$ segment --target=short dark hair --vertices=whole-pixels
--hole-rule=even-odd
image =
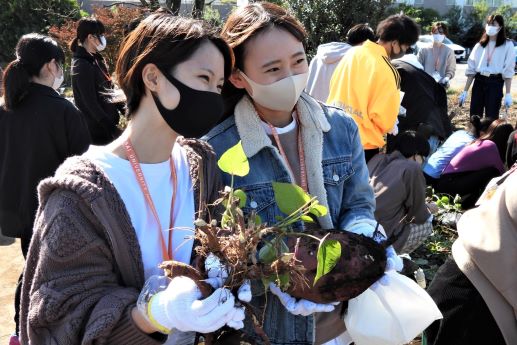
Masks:
[[[428,142],[425,137],[421,134],[414,131],[404,131],[406,132],[399,133],[396,138],[393,150],[397,150],[406,158],[412,157],[417,154],[425,157],[429,155],[430,151],[430,146]]]
[[[443,34],[447,36],[449,33],[447,24],[444,22],[436,22],[434,23],[433,23],[431,28],[431,32],[434,32],[435,30],[442,29],[443,33]]]
[[[409,17],[403,14],[399,14],[390,16],[379,23],[376,31],[377,37],[383,42],[397,41],[401,44],[404,44],[410,46],[416,43],[420,33],[420,29],[417,23]]]
[[[224,71],[225,79],[229,77],[233,66],[233,53],[227,43],[218,35],[217,31],[206,22],[199,20],[177,16],[166,10],[160,10],[144,19],[123,41],[116,64],[115,75],[117,80],[127,99],[128,117],[138,108],[145,91],[142,73],[145,65],[152,63],[161,69],[171,70],[177,65],[189,59],[204,42],[212,42],[222,54],[225,62]]]
[[[102,36],[105,32],[105,27],[101,21],[95,18],[91,17],[86,17],[88,18],[83,18],[78,21],[77,26],[76,32],[76,36],[70,45],[70,51],[75,52],[78,46],[78,42],[83,43],[90,34],[96,36]]]
[[[42,67],[53,59],[58,63],[63,65],[65,58],[64,52],[55,40],[47,36],[35,33],[25,35],[20,38],[15,49],[17,59],[8,64],[3,76],[4,109],[8,110],[12,110],[18,106],[23,100],[27,93],[30,83],[30,78],[39,75]]]
[[[487,17],[486,25],[487,24],[492,24],[495,22],[499,23],[500,29],[497,35],[496,42],[496,47],[500,46],[506,43],[506,32],[505,26],[504,19],[502,15],[497,14],[495,15],[491,15]],[[489,37],[485,31],[479,42],[481,46],[486,47],[489,41]]]
[[[354,26],[348,31],[346,39],[350,45],[355,46],[361,44],[367,40],[375,41],[375,34],[372,28],[366,23],[364,24],[358,24]]]

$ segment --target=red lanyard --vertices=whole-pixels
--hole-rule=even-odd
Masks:
[[[295,111],[295,120],[297,124],[297,141],[299,158],[300,168],[300,174],[301,186],[304,191],[308,193],[308,187],[306,170],[305,153],[304,155],[303,140],[301,134],[301,125],[299,119],[298,113],[299,112]],[[281,155],[286,163],[290,171],[294,176],[293,170],[289,163],[289,161],[281,143],[280,139],[275,127],[267,121],[265,121],[268,125],[271,131],[273,136]]]
[[[146,182],[139,162],[133,147],[129,139],[124,144],[127,156],[145,199],[158,225],[160,236],[159,236],[161,244],[162,254],[164,260],[173,260],[172,245],[172,237],[174,222],[174,205],[176,196],[177,184],[177,178],[175,166],[171,155],[170,161],[171,177],[173,188],[173,192],[171,201],[169,230],[168,245],[166,245],[162,231],[159,217]]]
[[[438,71],[439,62],[440,54],[442,48],[441,45],[438,49],[438,54],[439,55],[435,56],[435,49],[433,45],[433,51],[432,49],[433,55],[433,56],[435,59],[435,71]]]
[[[102,74],[103,74],[106,79],[106,80],[111,82],[112,80],[110,75],[109,74],[108,72],[107,74],[99,64],[98,60],[95,57],[94,59],[95,63],[100,70]]]
[[[497,47],[495,45],[494,48],[492,50],[491,54],[490,51],[489,45],[487,45],[487,66],[489,66],[492,59],[494,53]]]

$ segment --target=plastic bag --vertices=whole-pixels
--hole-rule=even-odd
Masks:
[[[401,345],[410,342],[434,321],[442,318],[442,314],[427,292],[412,280],[394,271],[386,272],[389,277],[389,282],[386,286],[377,282],[356,298],[349,300],[348,311],[344,319],[348,331],[356,345]]]

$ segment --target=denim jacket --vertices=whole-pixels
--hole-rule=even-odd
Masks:
[[[368,182],[368,172],[356,124],[352,118],[339,109],[320,104],[307,94],[302,94],[297,104],[305,155],[309,193],[317,198],[320,203],[328,208],[328,214],[318,219],[319,226],[324,229],[346,229],[351,225],[367,219],[372,221],[375,204],[373,192]],[[238,102],[233,115],[213,129],[205,138],[213,147],[218,157],[241,139],[244,151],[249,160],[250,168],[249,174],[243,177],[234,176],[234,187],[244,190],[248,196],[243,210],[245,214],[255,209],[264,223],[275,224],[275,216],[283,216],[275,202],[272,182],[294,182],[293,178],[278,150],[272,143],[263,128],[260,120],[249,98],[245,96]],[[313,316],[305,317],[292,315],[283,307],[277,297],[269,293],[261,296],[254,295],[253,305],[263,306],[267,302],[264,325],[264,330],[273,344],[289,344],[304,345],[313,344],[315,333]],[[223,183],[230,186],[230,176],[223,173]],[[253,336],[254,332],[250,329],[249,334]]]

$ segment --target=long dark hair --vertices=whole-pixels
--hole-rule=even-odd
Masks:
[[[307,35],[305,30],[300,22],[283,8],[277,5],[266,2],[257,2],[238,8],[232,12],[222,29],[221,35],[228,43],[233,50],[235,55],[235,67],[240,70],[243,70],[246,44],[251,39],[267,29],[274,27],[283,29],[290,33],[305,45],[305,40]],[[225,103],[225,118],[233,113],[234,109],[239,100],[246,94],[246,90],[235,88],[231,82],[226,82],[223,88],[222,93]]]
[[[141,73],[146,64],[152,63],[161,68],[169,69],[189,59],[204,42],[212,42],[223,55],[225,62],[224,74],[227,79],[232,71],[233,61],[233,53],[227,43],[219,36],[214,28],[204,21],[175,16],[171,12],[164,10],[159,10],[145,19],[124,39],[116,65],[115,76],[127,99],[128,117],[138,108],[142,97],[145,93],[145,88]]]
[[[27,93],[30,83],[30,77],[39,76],[42,66],[54,59],[58,63],[63,64],[65,57],[64,53],[57,43],[50,37],[35,33],[23,35],[19,40],[15,49],[17,59],[9,63],[3,75],[4,107],[5,110],[12,110],[18,106],[23,100]]]
[[[89,34],[99,37],[105,33],[105,27],[101,21],[95,18],[90,17],[88,18],[83,18],[78,21],[76,32],[76,36],[70,45],[70,50],[74,53],[77,49],[79,42],[82,44],[87,38]]]
[[[495,22],[499,23],[500,29],[497,35],[496,43],[496,47],[500,46],[506,43],[506,37],[504,19],[502,15],[496,14],[498,15],[490,15],[487,19],[486,23],[488,24],[492,24]],[[485,31],[479,42],[482,47],[486,47],[489,41],[489,37]]]
[[[503,119],[495,119],[490,125],[484,134],[480,136],[478,140],[482,141],[485,140],[489,140],[495,143],[498,149],[501,160],[504,161],[506,152],[507,143],[509,136],[514,129],[512,125]]]
[[[477,139],[478,138],[484,133],[486,132],[491,124],[494,120],[494,119],[486,117],[482,119],[477,115],[472,115],[470,118],[470,122],[468,127],[468,131]]]

